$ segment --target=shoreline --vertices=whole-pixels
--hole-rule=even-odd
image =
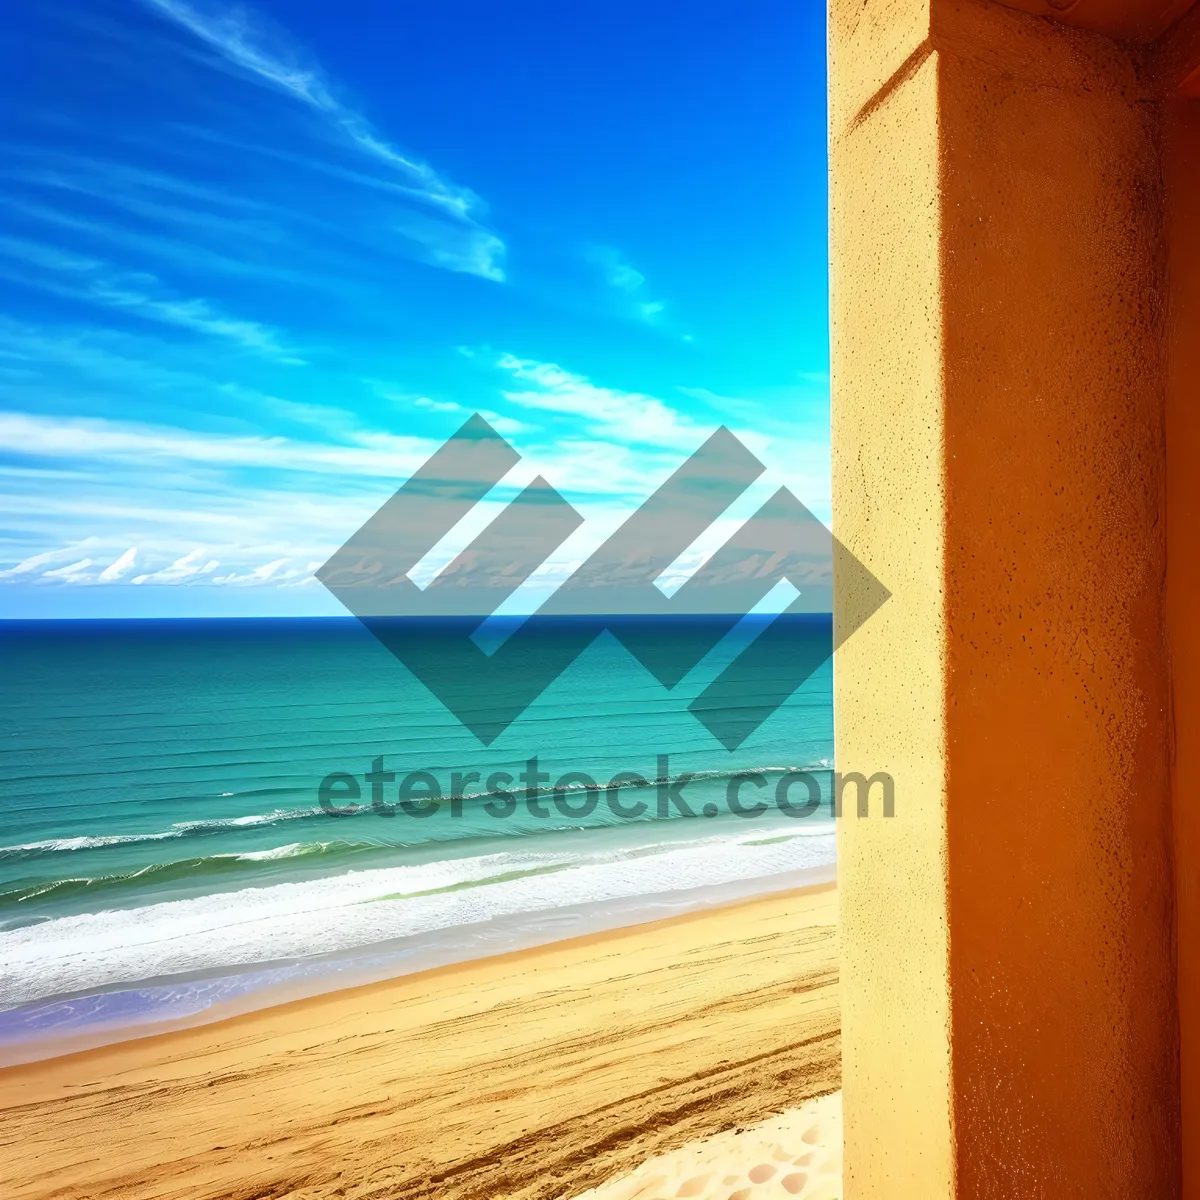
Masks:
[[[228,965],[225,969],[130,981],[108,987],[50,997],[0,1012],[0,1036],[25,1014],[54,1016],[64,1004],[89,1000],[119,1007],[123,998],[136,998],[145,1011],[155,993],[171,994],[182,985],[193,984],[198,995],[218,982],[269,979],[229,999],[206,1002],[194,1011],[157,1018],[142,1016],[113,1021],[96,1020],[70,1032],[32,1030],[29,1036],[0,1040],[0,1069],[207,1025],[301,1000],[589,936],[742,903],[755,898],[836,881],[836,864],[831,862],[770,876],[608,901],[579,904],[478,923],[305,959]]]
[[[157,1034],[0,1070],[0,1103],[9,1137],[0,1191],[16,1200],[41,1197],[231,1197],[269,1195],[426,1197],[495,1196],[541,1198],[585,1190],[651,1156],[836,1089],[840,1080],[835,884],[823,883],[294,1000],[193,1028]]]

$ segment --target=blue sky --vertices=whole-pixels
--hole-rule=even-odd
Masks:
[[[14,0],[0,38],[0,617],[341,612],[311,573],[472,411],[481,411],[524,457],[509,479],[421,567],[427,576],[539,471],[587,518],[527,590],[542,595],[719,424],[729,424],[769,467],[766,476],[710,535],[717,542],[782,482],[824,519],[829,515],[824,5],[790,0],[492,0],[273,0],[249,6],[186,0]]]

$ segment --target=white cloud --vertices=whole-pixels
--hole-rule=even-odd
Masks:
[[[64,559],[74,557],[83,547],[96,544],[97,539],[91,538],[65,547],[38,553],[22,560],[16,566],[0,572],[0,578],[9,578],[29,574],[41,574],[40,569],[49,567]]]
[[[203,299],[168,299],[155,297],[137,289],[109,282],[92,284],[87,291],[88,296],[111,307],[129,312],[138,316],[235,342],[247,348],[264,353],[291,365],[303,365],[304,360],[281,347],[274,331],[256,322],[228,316],[219,312]]]
[[[44,578],[69,578],[77,577],[92,565],[93,559],[85,558],[72,564],[52,570],[48,570],[41,573]]]
[[[131,547],[124,551],[121,555],[99,574],[98,578],[100,582],[112,582],[120,579],[135,565],[137,554],[137,547]]]
[[[771,388],[752,398],[724,395],[702,387],[681,387],[677,390],[700,402],[712,415],[712,421],[724,420],[735,435],[823,521],[831,518],[831,488],[828,378],[819,373],[802,373],[802,384]]]
[[[99,269],[104,265],[100,260],[82,255],[68,252],[28,239],[5,236],[0,236],[0,252],[44,269],[55,271],[83,273]]]
[[[65,253],[38,242],[22,238],[0,237],[0,254],[51,273],[50,277],[21,278],[50,292],[108,307],[134,316],[232,342],[286,363],[301,365],[303,360],[280,344],[278,332],[260,323],[222,313],[205,299],[171,296],[155,275],[144,272],[120,272],[98,259]]]
[[[607,284],[626,297],[627,313],[649,323],[656,323],[666,309],[665,301],[651,299],[648,294],[646,276],[628,261],[620,251],[611,246],[590,246],[587,251],[588,259],[599,268]]]
[[[496,413],[490,410],[481,410],[481,414],[499,434],[513,436],[530,430],[531,426],[515,418]]]
[[[8,460],[0,470],[0,505],[7,513],[0,540],[1,579],[9,584],[45,581],[46,587],[93,582],[125,586],[134,581],[183,586],[310,587],[314,565],[324,561],[440,444],[440,438],[404,437],[362,425],[351,411],[247,394],[247,404],[307,425],[298,437],[203,431],[162,424],[0,411],[0,438]],[[822,518],[828,513],[828,451],[805,387],[769,405],[692,388],[690,413],[649,394],[605,387],[555,364],[479,351],[503,373],[506,399],[533,423],[484,409],[498,431],[523,434],[515,443],[523,459],[447,541],[425,566],[436,572],[456,547],[495,515],[539,472],[581,512],[586,522],[533,577],[511,611],[548,590],[622,522],[715,428],[722,414],[734,415],[733,432],[767,464],[762,496],[753,488],[706,534],[718,545],[780,484],[786,484]],[[443,412],[448,403],[397,391],[405,405]],[[681,578],[692,570],[701,547],[692,547],[673,570]]]
[[[247,8],[173,0],[142,0],[149,7],[194,35],[249,79],[287,95],[312,110],[362,154],[401,178],[407,195],[436,212],[468,236],[447,241],[438,228],[414,212],[403,232],[424,246],[432,262],[447,268],[502,282],[505,243],[482,223],[486,206],[473,191],[449,181],[426,162],[400,151],[380,135],[363,115],[341,100],[320,65],[282,30]]]
[[[526,408],[541,409],[580,417],[589,431],[595,435],[625,443],[696,448],[711,430],[704,429],[687,416],[653,396],[598,386],[586,378],[569,372],[555,364],[522,359],[505,352],[497,361],[497,365],[531,387],[521,390],[506,390],[502,393],[508,401]]]
[[[617,252],[612,250],[600,249],[597,253],[598,262],[605,268],[607,282],[613,287],[631,294],[640,290],[645,284],[646,280],[644,275],[627,262],[623,260]]]
[[[206,553],[205,547],[198,547],[178,559],[168,567],[156,572],[139,575],[132,580],[133,584],[141,585],[146,583],[167,584],[178,583],[193,576],[212,573],[219,564],[217,560],[203,560]]]
[[[288,572],[283,571],[284,566],[291,561],[290,557],[282,557],[261,565],[243,574],[232,573],[215,578],[214,582],[223,585],[255,586],[300,576],[303,572],[299,570]],[[308,574],[315,570],[319,563],[308,568]]]
[[[0,412],[0,441],[9,453],[52,458],[126,462],[144,467],[153,462],[183,461],[225,467],[241,467],[396,478],[405,478],[429,456],[439,443],[431,439],[370,432],[360,433],[357,445],[300,441],[281,437],[235,436],[202,433],[176,427],[78,417],[62,417],[16,412]]]
[[[465,411],[462,405],[452,401],[439,401],[423,396],[417,396],[412,401],[413,405],[430,411],[442,413],[461,412]]]
[[[270,411],[292,422],[315,428],[328,437],[335,438],[351,437],[360,426],[358,418],[350,410],[330,405],[298,402],[260,393],[234,384],[220,385],[220,390],[247,402],[247,404],[261,403]]]
[[[436,400],[426,396],[409,394],[395,389],[376,381],[375,390],[380,397],[427,411],[442,414],[468,414],[470,410],[463,405],[454,401]],[[498,433],[512,435],[527,431],[529,426],[515,418],[481,408],[480,413]]]
[[[252,573],[254,578],[264,581],[271,578],[277,574],[280,570],[289,560],[288,558],[281,558],[256,568]]]
[[[400,439],[380,431],[358,430],[356,444],[335,445],[278,438],[227,436],[138,423],[0,413],[0,440],[25,462],[0,471],[0,507],[6,511],[5,529],[0,532],[0,561],[17,559],[16,547],[44,546],[67,529],[79,534],[71,544],[29,556],[1,575],[7,582],[37,583],[43,571],[92,559],[90,567],[76,569],[71,581],[123,586],[134,582],[191,586],[307,586],[315,563],[323,562],[440,444],[436,439]],[[471,515],[482,528],[539,471],[584,512],[591,539],[604,537],[680,461],[681,453],[647,447],[639,451],[614,442],[567,436],[541,444],[520,443],[522,462]],[[556,580],[589,547],[564,547],[538,578]],[[44,579],[46,587],[65,582],[60,577]]]

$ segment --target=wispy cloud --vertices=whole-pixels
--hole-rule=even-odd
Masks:
[[[660,319],[666,308],[665,302],[651,297],[645,275],[631,264],[619,250],[609,246],[593,245],[588,248],[587,257],[601,272],[606,283],[622,295],[628,314],[652,324]]]
[[[471,410],[458,402],[446,400],[437,400],[423,395],[406,393],[379,381],[366,381],[373,384],[376,394],[385,399],[437,414],[461,414],[464,419]],[[492,426],[497,432],[506,435],[513,435],[530,431],[530,425],[515,418],[484,408],[477,410]]]
[[[19,276],[21,281],[52,293],[107,307],[136,317],[228,341],[288,364],[301,365],[304,360],[282,345],[279,333],[266,325],[224,313],[205,299],[174,296],[149,272],[120,272],[97,258],[64,251],[29,239],[0,236],[0,256],[36,269],[40,274]]]
[[[172,299],[155,296],[133,285],[112,281],[97,281],[87,291],[90,298],[133,315],[237,343],[247,348],[264,353],[292,365],[303,365],[304,361],[281,346],[274,331],[256,322],[232,317],[222,313],[202,298]],[[151,274],[132,278],[143,280],[149,287],[159,282]]]
[[[339,97],[337,89],[314,58],[281,29],[247,8],[176,0],[142,0],[147,7],[191,33],[247,79],[289,97],[315,113],[350,146],[395,177],[404,195],[429,211],[425,216],[418,210],[397,216],[395,229],[423,246],[432,263],[499,282],[504,279],[505,244],[486,224],[486,206],[474,191],[452,182],[420,158],[404,153],[380,134],[362,114]],[[447,221],[468,236],[448,239],[443,236]]]
[[[7,514],[0,546],[0,562],[14,564],[0,574],[3,583],[141,585],[270,587],[305,586],[314,569],[440,446],[440,438],[404,438],[367,426],[321,431],[342,441],[216,433],[148,423],[44,414],[0,412],[0,439],[10,463],[0,468],[0,506]],[[486,524],[537,473],[545,474],[586,513],[593,533],[612,528],[645,491],[676,464],[679,454],[580,436],[576,433],[541,444],[533,437],[521,442],[522,463],[471,516]],[[558,578],[579,549],[568,547],[543,572],[544,579]]]
[[[32,555],[19,562],[13,567],[0,572],[0,578],[10,579],[14,577],[25,575],[40,574],[66,559],[71,559],[85,546],[97,544],[98,539],[92,538],[81,542]]]
[[[98,512],[97,502],[80,496],[71,510],[67,483],[94,490],[102,483],[131,498],[128,503],[104,510],[112,518],[139,514],[137,498],[161,477],[174,485],[193,487],[230,506],[229,524],[245,523],[236,506],[248,500],[249,480],[275,497],[283,512],[295,498],[295,490],[310,483],[321,490],[303,498],[329,511],[342,495],[371,495],[363,504],[382,502],[386,488],[404,482],[441,444],[441,437],[402,435],[363,425],[338,431],[339,440],[310,440],[292,437],[220,433],[130,420],[0,411],[0,441],[11,460],[29,460],[17,478],[31,504],[33,479],[45,477],[49,494],[36,497],[36,505],[62,513]],[[667,444],[632,447],[627,439],[587,437],[576,427],[550,437],[528,436],[521,447],[527,473],[542,472],[564,491],[585,496],[623,497],[642,493],[662,462],[676,463],[678,452]],[[692,450],[710,430],[700,426],[684,426],[682,450]],[[513,434],[525,428],[522,423],[495,413],[485,413],[495,426]],[[202,510],[180,508],[171,519],[199,519]],[[114,474],[113,464],[133,469]],[[361,508],[359,523],[373,510]],[[298,520],[312,519],[296,509]],[[5,503],[17,503],[20,497],[10,496]]]
[[[273,437],[216,435],[170,426],[137,422],[0,411],[0,442],[10,454],[51,458],[125,462],[145,466],[152,463],[188,462],[226,467],[243,467],[282,471],[330,473],[403,479],[424,461],[437,445],[434,440],[415,436],[405,437],[365,430],[353,445]]]
[[[504,399],[522,407],[545,410],[581,418],[584,429],[596,436],[625,443],[639,443],[657,446],[683,446],[694,448],[702,441],[706,431],[688,416],[653,396],[595,385],[585,377],[565,370],[556,364],[521,358],[505,352],[499,358],[496,365],[527,386],[519,390],[503,390]]]
[[[422,412],[433,427],[425,437],[390,433],[387,410],[371,417],[352,408],[283,399],[240,385],[227,385],[242,414],[213,426],[213,403],[197,393],[195,406],[143,421],[47,412],[0,412],[0,506],[8,513],[0,537],[0,581],[8,587],[148,586],[266,588],[310,586],[312,571],[427,459],[469,409],[373,378],[356,380],[410,413],[399,427],[418,428],[412,414]],[[471,516],[485,525],[537,472],[543,474],[585,515],[585,524],[531,580],[524,597],[543,594],[618,525],[720,422],[708,402],[731,408],[731,399],[693,387],[690,411],[648,393],[609,387],[554,363],[479,349],[473,359],[490,374],[511,414],[488,411],[494,427],[513,435],[523,460]],[[748,410],[734,430],[773,470],[773,487],[784,481],[821,511],[828,467],[815,447],[807,460],[782,417],[769,429],[752,429]],[[9,341],[0,335],[0,353],[62,357],[72,346],[28,337],[15,328]],[[711,533],[718,543],[764,499],[746,495],[745,510],[732,511]],[[165,372],[154,387],[189,396],[187,374]],[[814,477],[811,485],[796,486],[798,467]],[[87,342],[75,348],[91,364]]]
[[[69,580],[78,580],[84,578],[84,574],[94,561],[90,558],[85,558],[72,564],[43,572],[43,578],[59,578]]]
[[[449,413],[464,412],[463,406],[453,401],[440,401],[422,396],[416,396],[411,403],[416,407],[439,413]]]

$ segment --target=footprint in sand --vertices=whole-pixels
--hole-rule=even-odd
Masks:
[[[643,1164],[642,1172],[601,1186],[577,1200],[841,1200],[842,1140],[840,1096],[834,1095],[807,1102],[801,1107],[778,1115],[753,1128],[726,1131]]]
[[[628,1195],[628,1200],[649,1200],[662,1194],[663,1188],[667,1181],[667,1176],[658,1174],[640,1182],[640,1186]]]

